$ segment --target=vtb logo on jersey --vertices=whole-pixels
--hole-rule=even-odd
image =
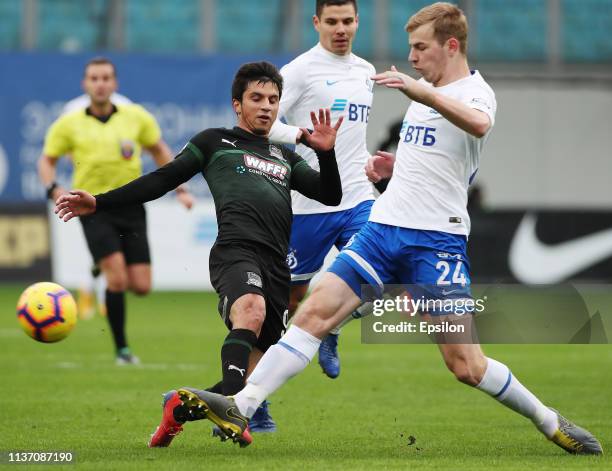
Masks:
[[[122,157],[127,160],[131,158],[134,154],[135,150],[135,145],[133,141],[125,139],[120,141],[120,148]]]
[[[286,167],[282,165],[253,156],[254,155],[244,154],[244,160],[245,164],[248,168],[256,170],[276,178],[283,180],[286,175],[288,171]]]
[[[435,137],[436,127],[430,127],[414,125],[409,124],[406,120],[403,120],[400,132],[400,139],[405,143],[409,143],[422,146],[429,147],[433,146],[436,142],[436,135]]]
[[[348,107],[348,120],[356,122],[357,121],[366,123],[368,122],[371,108],[371,106],[367,105],[354,103],[350,103],[347,99],[335,99],[331,107],[331,112],[344,112]]]

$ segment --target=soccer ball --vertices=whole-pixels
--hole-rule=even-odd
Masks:
[[[70,293],[60,285],[49,282],[39,282],[30,286],[22,293],[17,304],[17,318],[26,334],[38,341],[48,343],[59,341],[67,337],[75,325],[77,318],[77,307],[74,299]]]

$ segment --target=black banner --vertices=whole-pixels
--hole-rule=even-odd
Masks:
[[[468,246],[468,253],[471,263],[471,274],[473,282],[515,282],[535,284],[550,284],[568,281],[612,281],[612,212],[577,210],[568,211],[552,210],[534,211],[501,211],[489,212],[479,211],[471,214],[472,226]]]
[[[0,282],[31,282],[51,280],[50,241],[49,228],[45,203],[25,204],[0,205]]]

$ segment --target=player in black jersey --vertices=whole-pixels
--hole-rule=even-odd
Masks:
[[[290,282],[290,274],[286,260],[292,218],[291,189],[329,206],[338,206],[343,195],[334,152],[335,139],[343,118],[332,127],[330,110],[319,110],[318,115],[311,113],[313,131],[302,130],[304,142],[316,151],[321,173],[314,170],[295,152],[268,142],[267,135],[277,116],[282,87],[282,78],[275,66],[266,62],[244,64],[236,74],[232,87],[232,103],[238,119],[238,126],[232,129],[207,129],[194,136],[171,163],[124,186],[109,192],[94,196],[82,190],[74,190],[56,201],[56,213],[66,221],[73,217],[91,214],[97,210],[115,208],[157,199],[200,172],[206,179],[215,202],[219,233],[210,255],[211,281],[220,298],[219,311],[230,331],[221,349],[223,380],[209,390],[227,395],[235,394],[244,387],[246,378],[264,352],[280,338],[286,327]],[[168,446],[185,421],[200,417],[186,416],[186,408],[174,390],[165,395],[162,422],[151,438],[149,446]],[[248,430],[241,436],[232,438],[241,443],[251,442]]]

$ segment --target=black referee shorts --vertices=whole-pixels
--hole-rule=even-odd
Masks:
[[[127,264],[150,263],[150,255],[146,227],[146,213],[143,205],[136,205],[118,209],[99,211],[89,216],[80,217],[81,223],[90,252],[95,262],[115,252],[119,251],[123,253]]]
[[[265,319],[256,345],[258,349],[264,352],[278,341],[285,331],[288,318],[288,309],[290,282],[290,271],[287,265],[285,256],[281,257],[270,249],[255,243],[242,242],[227,244],[215,244],[211,250],[209,262],[211,282],[219,296],[219,312],[228,329],[233,329],[229,317],[231,308],[234,302],[243,295],[251,293],[260,295],[264,297],[266,312]]]

